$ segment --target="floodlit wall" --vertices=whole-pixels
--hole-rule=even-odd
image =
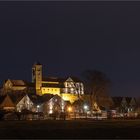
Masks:
[[[42,94],[49,94],[60,95],[60,88],[47,87],[43,87],[41,88]]]
[[[65,93],[64,93],[60,96],[62,97],[64,101],[70,101],[72,103],[76,101],[77,99],[78,101],[78,96],[76,95]]]

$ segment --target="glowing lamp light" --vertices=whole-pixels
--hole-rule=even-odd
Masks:
[[[86,105],[84,105],[84,109],[87,110],[88,108],[88,106]]]
[[[51,114],[54,112],[51,110],[48,112]]]
[[[72,111],[72,107],[68,107],[68,111],[71,112]]]
[[[36,112],[40,112],[39,111],[40,106],[38,105],[37,104],[37,108]]]

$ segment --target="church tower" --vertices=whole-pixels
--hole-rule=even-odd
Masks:
[[[41,64],[37,62],[37,63],[34,64],[32,68],[32,82],[35,83],[36,93],[36,94],[41,95],[42,79],[42,65]]]

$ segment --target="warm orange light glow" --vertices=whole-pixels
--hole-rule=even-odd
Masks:
[[[77,95],[73,95],[68,93],[62,93],[61,96],[62,97],[64,101],[71,101],[69,102],[74,103],[77,99],[78,101],[78,96]]]
[[[51,114],[54,112],[51,110],[48,112]]]
[[[68,107],[68,112],[71,112],[72,111],[72,107]]]

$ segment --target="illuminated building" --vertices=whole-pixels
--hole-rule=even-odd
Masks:
[[[5,90],[10,91],[10,90],[15,91],[21,91],[25,90],[27,86],[25,81],[21,80],[13,80],[9,79],[5,81],[3,86]]]
[[[33,109],[33,105],[35,105],[33,103],[27,94],[19,94],[18,96],[12,93],[10,95],[10,93],[4,96],[1,96],[0,107],[1,109],[6,110],[11,110],[15,111],[20,112],[24,109],[31,110]]]
[[[84,95],[84,86],[82,82],[82,81],[75,77],[60,78],[56,77],[43,77],[42,72],[42,65],[39,63],[35,63],[32,68],[32,82],[28,82],[23,80],[13,80],[9,79],[4,82],[3,87],[1,91],[2,91],[1,93],[15,92],[36,93],[36,94],[41,96],[46,94],[50,94],[57,95],[61,97],[66,101],[70,101],[72,103],[77,100],[78,100],[80,96]]]
[[[22,92],[30,94],[31,93],[41,96],[48,94],[57,95],[61,97],[64,101],[68,101],[72,103],[73,103],[77,100],[83,95],[84,95],[84,86],[82,82],[82,81],[75,77],[60,78],[56,77],[44,77],[42,71],[42,65],[39,63],[35,63],[32,68],[32,82],[28,82],[23,80],[15,80],[9,79],[4,82],[3,87],[1,90],[1,93],[5,95],[8,93],[14,93],[18,94]]]
[[[77,100],[78,100],[80,96],[84,94],[84,86],[82,82],[77,78],[73,77],[64,78],[50,77],[44,78],[42,75],[42,65],[40,63],[36,63],[33,65],[32,72],[32,82],[35,83],[36,93],[41,96],[41,95],[48,94],[58,95],[62,97],[65,101],[70,101],[72,103]]]
[[[1,97],[0,108],[6,110],[14,110],[15,108],[15,104],[14,103],[9,96],[10,95],[5,95],[7,96]]]

